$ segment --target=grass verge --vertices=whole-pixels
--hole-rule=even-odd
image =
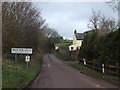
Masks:
[[[72,65],[73,67],[79,70],[80,70],[81,73],[94,77],[98,79],[101,79],[109,82],[119,86],[120,84],[120,77],[108,75],[106,74],[104,74],[93,69],[89,67],[82,65],[84,64],[78,63],[80,64],[76,64]]]
[[[18,62],[15,62],[14,59],[10,58],[4,58],[3,61],[2,70],[3,68],[2,73],[2,86],[3,90],[5,88],[18,88],[18,89],[22,88],[20,89],[24,88],[31,83],[31,82],[35,77],[40,70],[40,59],[36,60],[34,60],[33,59],[32,64],[31,63],[27,69],[27,67],[25,62],[21,62],[19,59]]]
[[[63,53],[58,52],[54,54],[54,55],[62,60],[67,61],[68,61],[68,55],[67,55]]]

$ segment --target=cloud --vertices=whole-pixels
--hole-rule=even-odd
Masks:
[[[44,2],[36,2],[38,3],[34,3],[34,7],[35,6],[40,10],[41,10],[43,18],[47,19],[46,20],[47,25],[48,24],[50,28],[52,28],[56,29],[59,33],[61,35],[65,37],[72,38],[73,34],[73,32],[76,28],[78,32],[83,32],[88,30],[87,25],[92,14],[92,9],[96,10],[94,11],[99,11],[100,9],[101,13],[105,14],[106,17],[113,17],[111,18],[117,17],[117,13],[114,13],[112,9],[106,4],[102,2],[83,2],[85,3],[81,2],[80,3],[78,2],[65,2],[61,3],[63,2],[58,3],[57,1],[57,3],[53,2],[48,3]]]

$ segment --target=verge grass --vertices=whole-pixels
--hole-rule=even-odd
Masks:
[[[29,65],[28,69],[25,62],[20,62],[19,58],[17,62],[15,62],[13,58],[5,58],[3,59],[2,68],[2,86],[3,90],[5,88],[24,88],[32,82],[32,81],[40,70],[40,67],[41,63],[40,59],[32,61],[32,64],[29,64]]]
[[[78,63],[71,66],[73,66],[73,67],[79,70],[80,70],[81,73],[91,76],[95,78],[104,80],[114,84],[120,86],[120,77],[116,76],[112,76],[107,74],[103,74],[103,73],[95,70],[89,67],[82,64],[83,63]]]

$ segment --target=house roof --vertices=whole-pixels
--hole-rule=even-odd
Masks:
[[[84,34],[82,33],[75,33],[76,39],[79,40],[83,40],[84,38]]]

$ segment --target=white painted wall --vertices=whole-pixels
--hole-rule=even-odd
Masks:
[[[73,44],[77,43],[76,42],[76,37],[74,33],[73,35]]]
[[[69,47],[69,51],[75,51],[77,47],[75,46],[77,45],[70,45]],[[72,50],[72,48],[73,48],[73,49]]]
[[[73,51],[77,50],[77,47],[79,50],[82,44],[82,41],[84,40],[76,40],[76,37],[74,33],[73,35],[73,45],[70,45],[69,47],[69,51]],[[74,49],[71,49],[72,48]]]

